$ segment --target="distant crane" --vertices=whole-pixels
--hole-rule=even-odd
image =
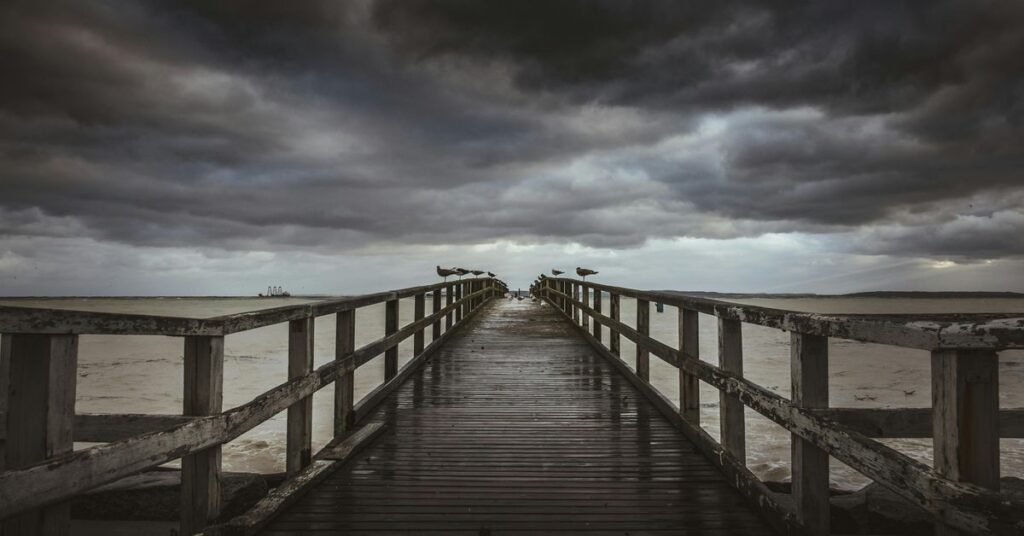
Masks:
[[[578,276],[582,277],[584,281],[588,275],[595,275],[599,273],[596,271],[579,267],[576,267],[576,272]]]

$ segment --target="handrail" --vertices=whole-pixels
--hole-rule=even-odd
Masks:
[[[647,291],[587,282],[587,287],[617,295],[680,307],[722,318],[807,334],[928,350],[948,348],[961,349],[977,348],[998,349],[1024,349],[1024,313],[920,314],[832,314],[810,313],[763,307],[660,291]],[[550,277],[543,280],[576,283],[583,283],[578,280],[561,277]]]
[[[742,413],[727,415],[725,409],[736,400],[786,428],[800,440],[840,460],[932,514],[939,523],[974,533],[1017,534],[1024,525],[1024,502],[999,494],[997,481],[971,482],[957,476],[977,474],[977,469],[966,466],[949,471],[949,463],[992,464],[992,459],[947,461],[933,469],[829,417],[839,415],[852,420],[871,420],[881,435],[888,437],[880,419],[892,410],[823,409],[779,396],[732,372],[700,360],[695,345],[676,349],[618,320],[618,298],[623,295],[646,301],[657,301],[680,308],[680,320],[689,315],[696,335],[696,311],[719,317],[720,343],[739,345],[739,329],[730,332],[733,341],[723,340],[723,326],[730,322],[744,322],[794,331],[794,376],[798,366],[828,371],[823,364],[801,363],[800,345],[826,340],[830,336],[918,348],[929,328],[916,321],[919,315],[812,315],[591,283],[568,278],[545,278],[534,291],[583,333],[585,338],[630,378],[678,426],[723,468],[744,494],[774,514],[788,515],[785,510],[792,507],[793,515],[785,521],[798,531],[821,534],[828,531],[827,457],[810,462],[793,460],[793,481],[812,482],[825,497],[794,496],[794,507],[782,505],[745,467],[743,449],[721,445],[701,430],[699,416],[686,415],[642,376],[640,354],[647,351],[680,370],[680,379],[688,375],[717,388],[722,394],[722,437],[743,435]],[[991,384],[996,373],[995,349],[1018,348],[1024,336],[1024,320],[1010,315],[956,315],[961,325],[988,326],[980,330],[947,337],[937,336],[932,351],[940,359],[962,357],[966,366],[989,365],[991,376],[980,376]],[[952,410],[929,412],[936,428],[945,429],[936,435],[937,446],[954,435],[955,440],[982,449],[997,447],[1000,428],[1015,436],[1022,427],[1007,420],[1024,416],[1022,410],[999,410],[997,401],[979,407],[983,391],[975,391],[966,403],[975,422],[963,429],[945,421],[958,419],[955,399]],[[638,360],[635,372],[618,356],[618,347],[610,348],[575,321],[577,311],[595,322],[594,332],[600,336],[599,325],[610,328],[613,342],[620,334],[636,343]],[[794,396],[799,396],[808,389],[827,393],[827,375],[794,378]],[[578,296],[579,290],[608,291],[613,305],[611,318],[600,311],[601,298],[595,294],[594,307]],[[958,388],[949,384],[945,374],[936,374],[933,382],[941,400]],[[807,357],[827,362],[827,346],[819,343]],[[995,323],[1009,327],[986,339],[981,334]],[[954,340],[969,346],[950,351],[943,346]],[[901,344],[898,334],[916,335],[913,344]],[[683,385],[680,397],[696,396]],[[846,329],[849,321],[856,322],[857,329]],[[998,449],[994,461],[998,476]]]
[[[204,408],[194,406],[190,417],[122,415],[144,428],[151,422],[160,428],[81,450],[71,452],[69,433],[55,456],[36,455],[37,463],[8,469],[0,474],[0,519],[15,516],[27,510],[55,504],[96,487],[179,458],[214,459],[220,455],[219,447],[281,412],[289,410],[288,439],[289,471],[309,465],[311,395],[327,385],[335,382],[340,393],[350,393],[335,399],[336,435],[344,435],[380,401],[380,393],[394,389],[404,376],[387,374],[388,368],[397,368],[395,348],[408,337],[417,337],[417,353],[403,371],[419,365],[488,300],[506,291],[504,284],[491,278],[477,278],[204,319],[10,307],[0,308],[0,329],[3,333],[3,360],[15,368],[28,361],[52,358],[47,347],[32,344],[39,337],[77,347],[77,333],[113,333],[177,335],[185,338],[186,377],[191,372],[198,375],[192,384],[186,379],[186,399],[218,399]],[[222,412],[217,392],[220,388],[224,335],[284,322],[290,323],[289,370],[297,366],[300,373],[242,405]],[[182,533],[196,533],[219,513],[219,462],[189,468],[183,462],[183,470],[194,473],[188,486],[183,485]],[[388,328],[384,336],[358,349],[351,349],[354,309],[383,302],[389,303],[386,314],[394,318],[394,329]],[[330,314],[338,314],[338,339],[336,359],[312,371],[312,318]],[[357,405],[351,399],[353,371],[383,353],[387,362],[384,382]],[[70,383],[70,412],[55,412],[42,408],[49,430],[73,429],[74,361],[55,380]],[[414,320],[402,327],[397,326],[398,299],[415,296],[417,303]],[[455,316],[450,330],[433,332],[432,343],[424,349],[421,341],[428,327]],[[18,423],[31,417],[7,403],[4,417]],[[435,293],[433,312],[427,315],[422,306],[426,292]],[[442,289],[458,297],[442,306],[437,292]],[[90,417],[88,421],[100,425],[117,419]],[[51,392],[61,407],[68,407],[66,398]],[[39,379],[52,385],[56,378],[48,376]],[[104,435],[94,426],[89,433]]]
[[[350,296],[205,318],[182,317],[170,315],[129,314],[63,309],[0,305],[0,333],[69,334],[159,335],[176,336],[222,336],[294,320],[318,317],[443,289],[455,285],[458,281],[452,281],[362,295]],[[464,283],[498,281],[488,277],[460,280]]]

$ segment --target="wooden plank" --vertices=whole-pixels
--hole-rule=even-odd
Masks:
[[[589,282],[595,288],[633,298],[637,298],[695,310],[701,313],[794,332],[929,350],[945,348],[960,348],[1001,349],[1024,348],[1024,317],[1019,313],[994,314],[884,315],[832,315],[797,312],[739,304],[725,301],[684,295],[679,293],[646,291]],[[560,281],[571,282],[569,278],[555,278]]]
[[[720,431],[722,447],[741,463],[746,463],[744,406],[738,397],[720,391]],[[738,377],[743,377],[743,360],[742,325],[738,320],[724,319],[719,318],[718,323],[718,334],[719,366],[722,371]]]
[[[585,309],[590,307],[590,300],[588,288],[584,282],[579,285],[580,295],[579,299],[584,303],[585,307],[580,310],[580,325],[589,330],[589,321]]]
[[[33,465],[27,468],[0,473],[0,519],[34,507],[47,505],[67,499],[89,489],[232,440],[298,401],[334,381],[339,376],[367,362],[435,320],[458,306],[454,304],[439,313],[405,326],[393,335],[381,338],[354,351],[343,359],[329,362],[308,375],[273,388],[249,402],[214,416],[196,418],[170,429],[76,451],[57,460]]]
[[[830,534],[829,471],[828,454],[811,442],[793,433],[791,441],[792,447],[793,498],[798,518],[810,534]],[[799,408],[820,408],[828,406],[828,338],[819,336],[793,333],[791,337],[791,388],[793,406]]]
[[[999,490],[1000,484],[999,436],[997,422],[999,407],[998,382],[998,356],[994,351],[961,350],[942,350],[932,352],[932,376],[934,467],[937,472],[951,479],[970,483],[993,490]],[[958,530],[939,524],[936,528],[936,534],[943,535],[961,534]]]
[[[699,316],[697,311],[681,307],[678,311],[678,331],[680,355],[689,360],[699,361]],[[684,368],[680,367],[679,373],[680,412],[684,420],[696,426],[700,427],[700,394],[698,378]]]
[[[289,475],[295,475],[310,463],[312,452],[312,397],[311,395],[289,406],[287,413],[286,452],[286,470]],[[293,380],[304,376],[312,372],[314,359],[314,318],[310,317],[289,322],[288,380]]]
[[[570,285],[572,290],[573,302],[570,306],[572,310],[573,318],[573,322],[578,325],[580,324],[581,301],[580,298],[580,282],[572,282]]]
[[[831,408],[812,411],[817,416],[834,421],[869,437],[878,438],[932,438],[933,413],[931,408]],[[998,433],[1001,438],[1024,438],[1024,409],[1020,408],[999,410],[998,418]]]
[[[87,442],[112,442],[138,435],[164,430],[190,421],[192,417],[179,415],[139,414],[98,414],[89,413],[75,415],[74,422],[74,441]]]
[[[354,419],[353,409],[354,401],[354,367],[344,367],[343,371],[335,381],[334,406],[334,420],[333,431],[334,437],[340,437],[353,427]],[[341,363],[350,356],[355,349],[355,310],[337,312],[336,323],[335,356],[335,363]]]
[[[181,495],[182,503],[180,527],[181,534],[192,534],[199,532],[220,515],[221,503],[221,446],[217,445],[183,457],[181,462],[182,478]],[[185,374],[184,379],[183,415],[192,416],[216,415],[222,411],[223,399],[223,371],[224,337],[201,337],[191,336],[185,338],[184,347]]]
[[[425,294],[419,294],[414,297],[414,320],[421,320],[425,314]],[[425,334],[425,329],[416,332],[413,337],[413,356],[419,355],[424,350]]]
[[[602,311],[602,291],[595,289],[593,297],[593,309],[600,314]],[[601,323],[594,320],[592,331],[593,331],[593,335],[597,340],[601,340],[602,335],[601,332]]]
[[[649,336],[650,318],[650,302],[640,299],[636,301],[636,331],[643,336]],[[639,378],[646,382],[650,382],[649,350],[642,345],[636,345],[635,350],[635,363],[636,373]]]
[[[525,301],[498,300],[489,305],[365,419],[388,423],[396,433],[387,433],[347,467],[330,475],[267,527],[267,534],[397,531],[445,533],[471,528],[471,534],[524,532],[543,534],[613,528],[621,533],[646,534],[655,528],[685,534],[684,527],[698,527],[702,534],[770,534],[765,522],[745,506],[720,473],[627,382],[575,335],[556,309]]]
[[[436,290],[432,292],[432,312],[435,314],[440,312],[442,305],[442,295],[440,290]],[[441,335],[441,319],[439,318],[432,323],[432,341],[436,341]]]
[[[928,466],[838,423],[816,416],[813,409],[796,408],[790,401],[746,380],[723,373],[715,366],[699,361],[680,358],[677,350],[649,337],[642,337],[628,326],[602,315],[596,318],[607,326],[619,330],[634,342],[648,346],[652,353],[671,364],[685,368],[701,380],[719,389],[738,396],[745,405],[808,441],[904,498],[916,504],[937,518],[964,531],[982,534],[1013,534],[1018,526],[1024,526],[1024,501],[1006,497],[981,487],[944,478]]]
[[[455,303],[458,304],[455,310],[455,314],[454,321],[456,324],[461,321],[464,314],[464,305],[462,302],[463,293],[465,282],[460,280],[455,283]]]
[[[316,455],[316,460],[298,474],[291,476],[279,486],[270,491],[264,498],[242,515],[235,517],[223,524],[211,527],[202,533],[206,536],[248,536],[255,535],[275,517],[298,500],[318,483],[368,446],[385,430],[385,423],[368,423],[368,424],[331,443]]]
[[[613,328],[609,327],[609,350],[612,355],[620,356],[621,340],[621,336],[619,331]],[[609,295],[610,301],[610,318],[616,322],[620,322],[620,310],[621,312],[620,296],[614,293]]]
[[[445,305],[450,307],[454,303],[455,295],[455,285],[453,284],[446,287]],[[450,312],[445,315],[445,327],[446,331],[451,329],[453,324],[453,314],[454,313]]]
[[[38,335],[4,334],[0,359],[6,378],[1,382],[7,389],[0,394],[5,400],[6,413],[5,424],[6,429],[3,468],[10,470],[30,466],[43,460],[71,452],[73,447],[72,433],[77,375],[77,353],[78,337],[74,335]],[[5,519],[0,524],[3,534],[12,536],[27,535],[66,535],[70,533],[70,503],[64,502],[30,510]]]
[[[385,335],[391,335],[397,332],[399,328],[399,300],[391,300],[386,302],[385,313]],[[384,362],[384,382],[390,381],[397,373],[398,367],[398,346],[397,343],[385,351]]]

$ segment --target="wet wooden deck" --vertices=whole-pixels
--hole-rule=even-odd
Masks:
[[[487,307],[382,405],[371,419],[387,421],[387,431],[361,454],[320,483],[265,529],[267,535],[343,533],[489,534],[585,532],[589,534],[771,534],[767,524],[669,422],[548,306],[529,301],[513,302],[500,300]]]

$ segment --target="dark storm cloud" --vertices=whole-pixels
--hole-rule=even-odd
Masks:
[[[344,249],[371,243],[471,243],[506,239],[537,242],[573,241],[610,248],[637,246],[652,237],[691,236],[725,238],[771,232],[853,233],[858,252],[988,259],[1022,254],[1009,237],[1024,231],[1020,207],[1005,204],[1024,188],[1024,67],[1024,6],[1013,2],[800,3],[568,2],[367,1],[361,2],[7,2],[0,10],[0,181],[0,233],[54,236],[76,235],[137,245],[221,247],[235,249]],[[990,231],[984,242],[969,238]]]

